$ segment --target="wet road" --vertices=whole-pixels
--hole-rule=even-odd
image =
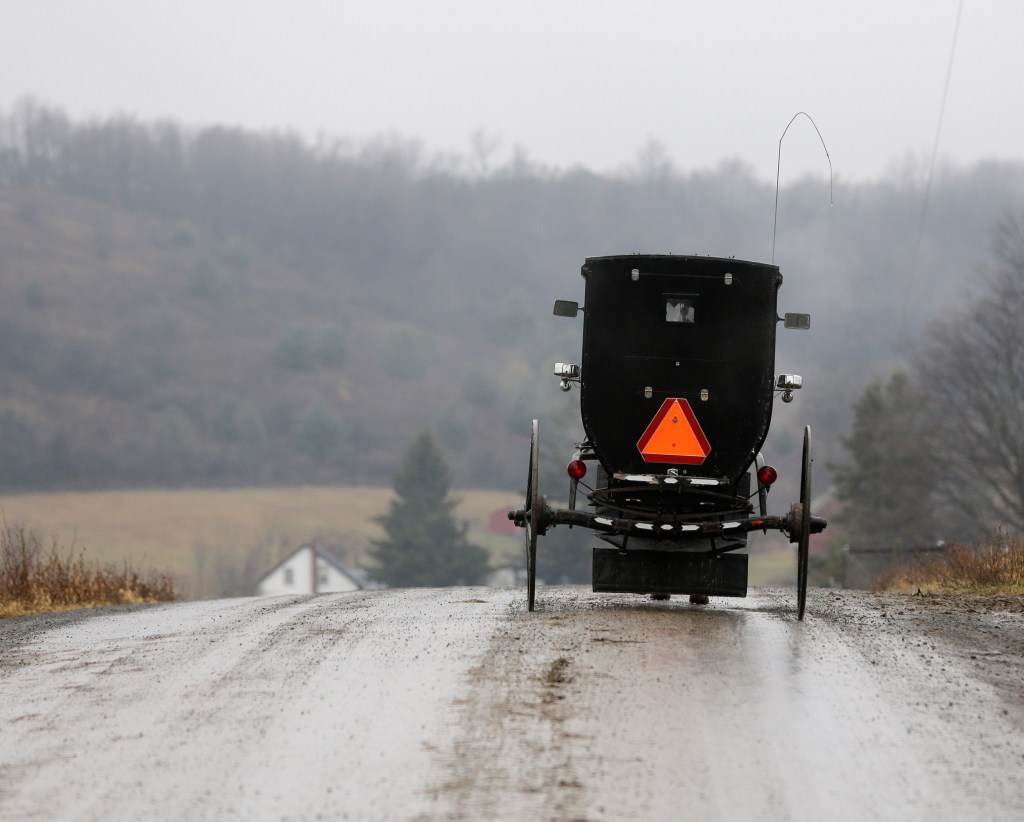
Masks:
[[[793,619],[793,591],[756,590],[746,599],[720,599],[705,607],[626,596],[595,595],[582,588],[540,589],[538,612],[525,614],[522,593],[475,588],[177,604],[0,622],[0,819],[507,819],[511,820],[724,819],[1024,819],[1024,602],[1007,598],[1000,603],[813,591],[804,624]]]

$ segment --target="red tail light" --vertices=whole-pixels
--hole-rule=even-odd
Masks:
[[[757,477],[760,483],[765,486],[770,486],[777,480],[778,476],[777,471],[771,466],[766,464],[760,467],[757,471]]]
[[[587,472],[587,466],[582,460],[574,459],[568,464],[567,469],[568,476],[572,479],[577,481],[583,478]]]

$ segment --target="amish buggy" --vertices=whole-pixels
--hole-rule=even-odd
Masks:
[[[554,365],[563,391],[578,387],[584,436],[567,466],[569,482],[568,508],[552,507],[540,491],[538,477],[540,442],[537,420],[533,420],[524,506],[508,513],[525,534],[528,608],[534,610],[538,538],[559,525],[592,529],[604,544],[593,547],[593,591],[647,593],[660,598],[679,593],[704,602],[708,596],[745,597],[748,577],[747,538],[752,531],[781,530],[797,548],[797,615],[803,620],[806,598],[809,536],[826,528],[826,521],[811,515],[811,431],[804,429],[799,497],[783,515],[768,515],[768,492],[779,474],[761,456],[776,397],[788,403],[803,385],[800,375],[775,373],[776,328],[810,329],[809,314],[777,314],[777,295],[783,279],[778,266],[724,258],[666,255],[623,255],[586,258],[582,270],[585,286],[584,303],[556,300],[553,314],[567,318],[584,314],[581,362]]]

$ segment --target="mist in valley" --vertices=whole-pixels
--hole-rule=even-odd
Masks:
[[[619,175],[544,168],[515,155],[502,164],[428,157],[414,142],[376,141],[354,149],[223,127],[196,129],[119,117],[78,122],[56,108],[25,99],[0,119],[0,276],[5,389],[0,401],[0,481],[6,489],[294,483],[387,484],[403,447],[423,429],[434,429],[450,457],[458,485],[517,489],[530,418],[537,415],[557,448],[580,435],[575,393],[563,396],[550,372],[554,361],[578,359],[582,322],[551,316],[553,299],[582,299],[580,267],[585,257],[632,252],[698,254],[770,261],[776,189],[738,161],[683,173],[657,142],[649,142]],[[899,362],[929,321],[970,299],[989,257],[996,223],[1022,201],[1024,166],[1007,162],[937,168],[922,226],[925,164],[909,159],[880,181],[848,183],[838,174],[830,192],[827,178],[805,177],[779,189],[775,260],[785,276],[779,310],[812,313],[811,332],[780,332],[776,369],[805,375],[798,402],[778,408],[768,445],[784,458],[792,452],[804,421],[819,431],[821,465],[839,456],[833,444],[849,423],[849,407],[865,384]]]

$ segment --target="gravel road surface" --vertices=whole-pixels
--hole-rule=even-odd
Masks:
[[[540,589],[538,612],[527,614],[519,591],[461,588],[219,601],[102,610],[0,621],[0,819],[680,820],[1024,820],[1024,599],[923,597],[812,590],[805,623],[795,622],[792,591],[758,589],[745,599],[719,599],[704,607],[567,588]]]

